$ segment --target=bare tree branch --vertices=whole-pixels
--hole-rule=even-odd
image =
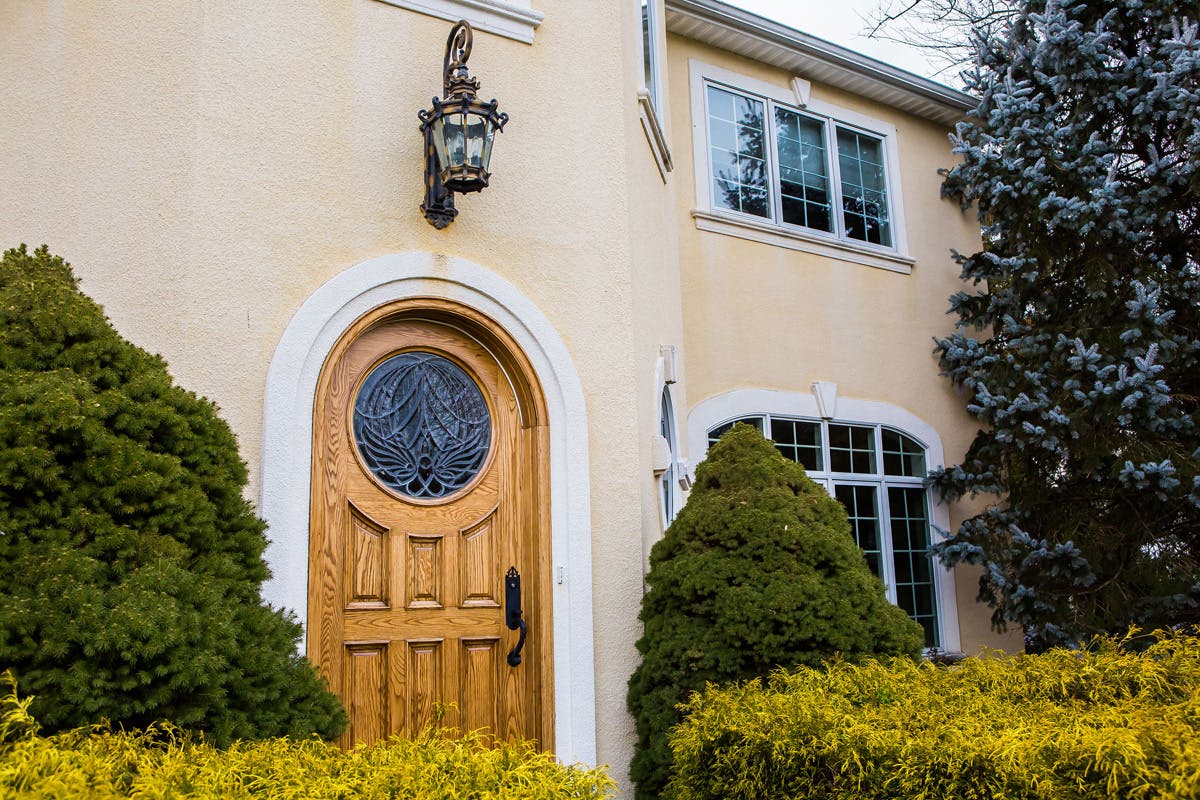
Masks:
[[[989,36],[1005,27],[1016,13],[1013,0],[880,0],[876,12],[865,17],[866,27],[864,31],[870,38],[907,44],[924,50],[934,63],[942,65],[942,72],[971,63],[974,59],[973,43],[978,35]]]

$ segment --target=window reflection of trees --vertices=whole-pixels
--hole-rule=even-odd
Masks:
[[[828,232],[832,231],[832,211],[830,203],[826,158],[827,154],[823,123],[786,109],[776,108],[775,114],[781,193],[781,214],[783,222]]]
[[[723,202],[727,207],[758,216],[767,217],[767,184],[764,130],[765,132],[763,105],[735,96],[735,101],[740,108],[737,123],[737,170],[721,169],[716,172],[716,181],[723,196]]]
[[[845,213],[846,235],[851,238],[876,244],[890,244],[890,237],[887,233],[887,226],[884,218],[885,208],[880,202],[866,200],[862,197],[843,196],[843,208]]]
[[[711,85],[707,86],[712,205],[776,221],[881,246],[892,247],[882,139],[749,96]],[[770,136],[774,137],[776,161],[768,175],[767,152]],[[779,209],[771,209],[777,193]],[[841,223],[836,221],[838,207],[841,211]]]

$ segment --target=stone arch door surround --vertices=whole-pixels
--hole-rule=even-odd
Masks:
[[[319,622],[309,619],[310,543],[309,503],[313,488],[313,424],[322,369],[342,344],[352,341],[356,324],[369,326],[383,320],[418,320],[456,332],[496,361],[520,415],[534,410],[543,415],[545,522],[544,568],[539,575],[546,598],[542,611],[553,618],[542,656],[550,676],[541,687],[545,738],[563,761],[595,762],[595,712],[587,439],[587,427],[582,388],[566,347],[549,321],[518,289],[491,271],[466,260],[425,253],[398,253],[365,261],[334,277],[310,296],[292,319],[279,343],[268,374],[264,427],[262,513],[270,525],[267,559],[274,577],[263,587],[268,601],[293,609],[310,630],[309,655],[319,660]],[[521,386],[541,388],[540,409],[536,398]]]

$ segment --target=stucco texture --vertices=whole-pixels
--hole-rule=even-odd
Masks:
[[[536,4],[545,17],[532,46],[477,31],[470,66],[486,97],[496,97],[512,120],[495,145],[491,188],[458,200],[459,218],[439,232],[420,217],[423,160],[416,112],[438,93],[448,23],[371,0],[304,0],[268,4],[237,0],[225,3],[40,2],[0,5],[0,65],[5,81],[6,113],[0,121],[0,243],[45,243],[76,266],[84,290],[100,302],[125,337],[164,356],[179,383],[216,401],[238,435],[258,495],[266,370],[286,325],[306,298],[337,273],[381,254],[414,250],[459,257],[484,266],[518,288],[544,313],[568,347],[585,392],[590,432],[593,557],[605,599],[596,612],[597,757],[623,778],[631,747],[623,686],[633,667],[643,547],[641,492],[640,397],[648,357],[634,354],[634,296],[628,144],[638,124],[626,63],[637,11],[622,16],[618,5],[550,0]]]

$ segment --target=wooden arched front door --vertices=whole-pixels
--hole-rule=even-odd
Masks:
[[[524,737],[553,748],[550,574],[545,409],[532,370],[512,341],[490,319],[444,300],[407,301],[365,316],[343,336],[323,367],[315,404],[310,546],[308,651],[345,705],[351,721],[343,743],[370,742],[391,734],[415,735],[432,722],[465,731],[483,729],[502,738]],[[519,573],[522,608],[529,631],[517,665],[511,656],[521,635],[507,626],[506,573]]]

